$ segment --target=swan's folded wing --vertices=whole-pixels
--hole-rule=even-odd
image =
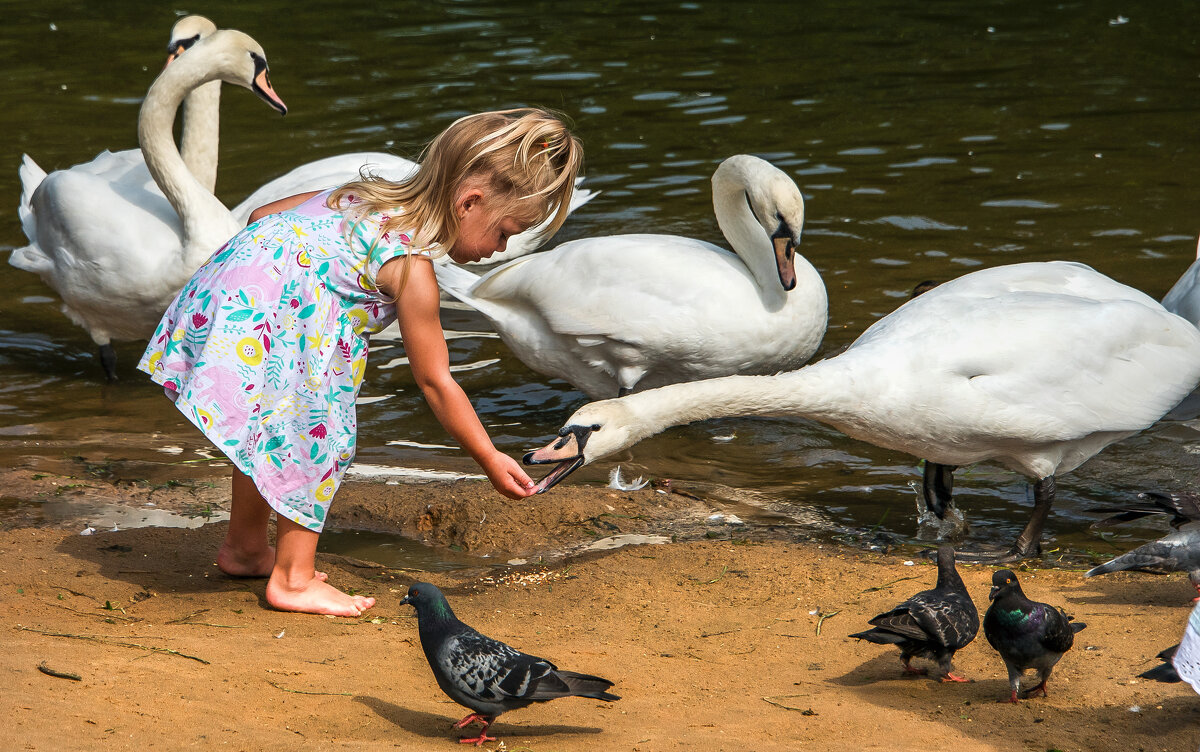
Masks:
[[[605,338],[640,345],[665,337],[696,336],[704,315],[723,317],[737,314],[720,307],[732,289],[753,285],[752,278],[735,254],[700,240],[666,235],[622,235],[573,241],[550,251],[521,258],[489,272],[471,290],[478,299],[536,313],[552,331],[564,335]]]

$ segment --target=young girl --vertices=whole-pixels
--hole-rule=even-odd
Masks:
[[[369,177],[331,191],[289,197],[255,210],[248,225],[199,269],[166,312],[139,366],[164,388],[176,405],[235,465],[229,530],[216,559],[220,570],[234,576],[268,576],[267,602],[277,609],[355,617],[375,604],[373,598],[347,595],[325,582],[326,574],[315,571],[315,549],[331,501],[356,450],[355,402],[365,369],[369,337],[397,319],[415,380],[441,424],[481,466],[498,492],[515,500],[532,494],[534,484],[514,459],[496,450],[463,391],[452,378],[439,316],[439,293],[431,258],[445,253],[456,262],[478,261],[504,249],[508,237],[551,218],[550,233],[561,225],[582,159],[582,146],[557,117],[538,109],[472,114],[453,123],[428,146],[419,171],[402,184]],[[267,543],[270,509],[277,511],[276,548]]]

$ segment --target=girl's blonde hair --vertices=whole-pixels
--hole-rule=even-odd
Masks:
[[[480,181],[487,192],[487,202],[498,222],[507,217],[534,228],[550,219],[543,236],[553,234],[566,219],[573,186],[583,161],[582,145],[557,115],[537,107],[479,113],[460,118],[440,133],[424,150],[418,172],[400,183],[369,175],[334,190],[328,200],[329,208],[347,210],[350,219],[359,221],[375,211],[389,215],[379,228],[379,233],[407,231],[412,238],[414,248],[436,256],[450,251],[459,235],[459,219],[455,210],[456,193],[463,182]]]

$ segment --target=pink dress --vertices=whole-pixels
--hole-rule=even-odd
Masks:
[[[358,222],[326,206],[328,192],[316,195],[293,209],[267,216],[238,233],[192,276],[164,315],[138,367],[163,387],[181,411],[252,480],[276,513],[315,532],[323,528],[330,502],[356,452],[356,402],[365,368],[370,336],[395,320],[395,308],[375,286],[375,276],[384,262],[410,251],[408,234],[378,234],[384,215],[372,214]]]

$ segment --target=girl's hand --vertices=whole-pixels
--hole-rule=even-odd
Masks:
[[[514,459],[498,451],[480,463],[494,487],[501,494],[511,499],[521,499],[534,494],[535,484],[518,463]]]

